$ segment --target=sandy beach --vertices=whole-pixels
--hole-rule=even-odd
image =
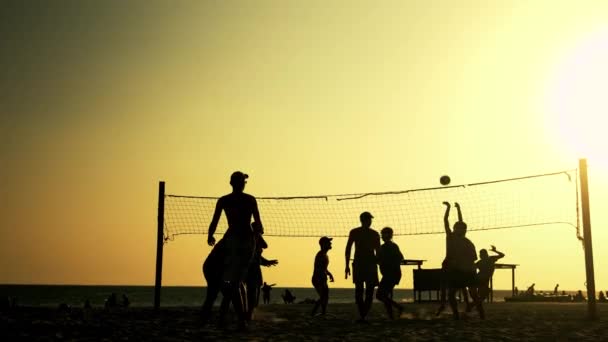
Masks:
[[[107,310],[96,308],[88,310],[73,307],[69,312],[51,308],[23,307],[0,313],[0,330],[3,336],[2,340],[42,341],[51,340],[84,341],[223,341],[231,340],[260,341],[445,341],[608,341],[608,304],[598,304],[599,320],[591,322],[585,319],[586,304],[532,303],[493,303],[487,305],[487,319],[482,321],[475,313],[468,314],[459,321],[452,320],[449,311],[435,318],[436,304],[405,304],[405,311],[401,317],[393,321],[387,319],[381,304],[375,303],[367,324],[356,323],[356,309],[354,304],[330,304],[327,315],[310,318],[309,313],[312,306],[303,304],[285,305],[276,304],[261,306],[256,313],[255,319],[244,333],[236,330],[235,321],[229,321],[225,328],[220,329],[213,323],[201,327],[198,308],[193,307],[163,308],[156,314],[152,308],[135,308]]]

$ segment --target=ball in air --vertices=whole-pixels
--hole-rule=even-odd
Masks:
[[[445,186],[449,184],[451,180],[449,176],[445,175],[444,175],[440,177],[440,183]]]

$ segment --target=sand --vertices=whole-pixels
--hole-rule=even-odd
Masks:
[[[262,305],[256,313],[255,319],[245,332],[238,331],[234,321],[228,321],[225,329],[219,329],[214,323],[201,327],[198,308],[163,308],[156,314],[152,308],[135,308],[107,310],[95,308],[86,311],[80,308],[72,308],[69,312],[51,308],[31,308],[23,307],[0,313],[0,336],[3,341],[21,340],[28,341],[210,341],[452,341],[608,341],[608,304],[598,304],[599,321],[586,320],[586,303],[494,303],[486,305],[487,319],[481,321],[475,313],[468,314],[459,321],[452,320],[449,311],[438,317],[433,316],[437,304],[405,304],[405,311],[401,317],[393,321],[388,320],[380,303],[375,303],[367,324],[356,323],[356,309],[354,304],[329,304],[327,316],[309,317],[312,305],[302,304],[285,305],[281,304]]]

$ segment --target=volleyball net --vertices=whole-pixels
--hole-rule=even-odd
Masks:
[[[445,211],[444,201],[461,205],[464,220],[470,231],[558,225],[572,228],[579,240],[579,202],[577,169],[558,172],[469,184],[385,192],[308,196],[280,197],[257,197],[258,206],[266,235],[286,237],[317,237],[321,236],[346,237],[351,229],[360,225],[359,216],[362,211],[370,211],[374,217],[373,225],[377,230],[387,226],[393,228],[394,235],[444,234],[443,219]],[[209,197],[166,194],[164,198],[164,237],[165,241],[184,234],[206,234],[213,215],[218,197]],[[216,231],[220,236],[227,228],[226,217],[222,215]],[[456,221],[456,213],[453,209],[451,223]]]

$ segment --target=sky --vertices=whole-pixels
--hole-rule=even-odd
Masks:
[[[349,1],[60,1],[52,2],[2,1],[0,13],[0,138],[2,192],[0,198],[0,283],[29,284],[154,284],[158,181],[166,181],[168,194],[220,196],[229,192],[228,176],[236,169],[250,174],[246,191],[257,196],[283,196],[386,191],[438,186],[438,177],[448,173],[454,183],[462,184],[577,168],[578,158],[588,158],[596,282],[596,289],[608,290],[607,220],[601,212],[608,198],[608,145],[604,136],[608,107],[603,92],[608,83],[608,2],[602,1]],[[470,233],[469,238],[480,248],[494,244],[508,255],[503,262],[519,264],[516,283],[520,289],[534,282],[537,289],[585,289],[584,253],[571,228],[541,227]],[[309,286],[317,238],[270,238],[266,256],[279,259],[279,266],[264,271],[265,279],[280,286]],[[163,285],[205,285],[199,267],[209,251],[205,235],[181,236],[165,245]],[[396,237],[407,258],[428,260],[424,267],[439,267],[445,252],[442,235]],[[343,275],[345,239],[335,238],[329,268],[335,275]],[[494,288],[510,288],[510,273],[497,270]],[[351,281],[337,276],[335,287],[352,287]],[[407,268],[400,287],[411,288],[411,276]]]

